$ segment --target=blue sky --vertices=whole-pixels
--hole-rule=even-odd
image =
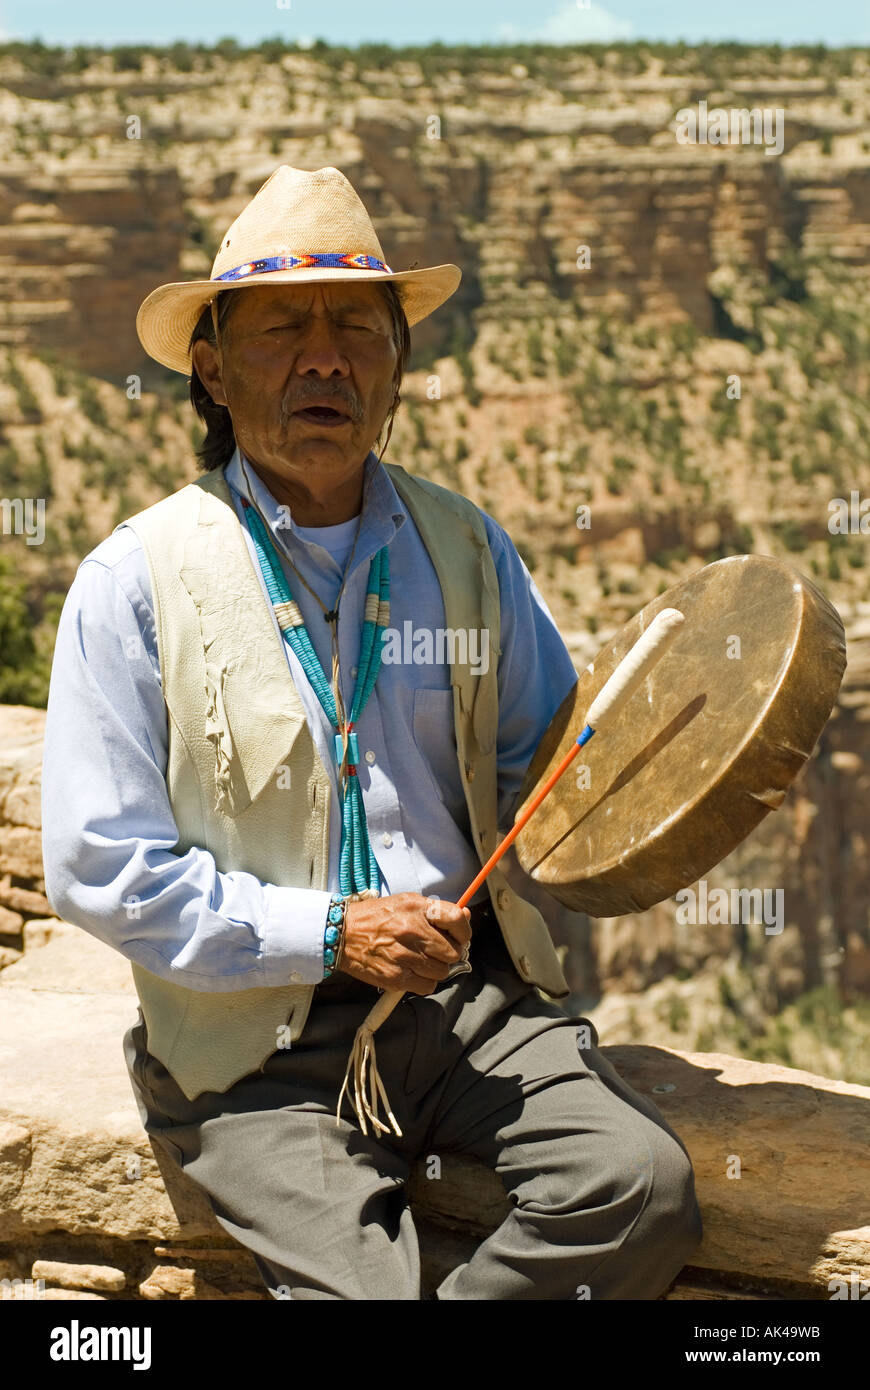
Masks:
[[[181,39],[210,42],[229,35],[246,45],[276,35],[302,40],[322,38],[334,44],[385,41],[398,45],[440,40],[446,43],[496,43],[527,40],[560,43],[645,38],[672,40],[734,39],[745,42],[870,44],[870,0],[689,0],[540,0],[533,13],[529,0],[441,0],[426,5],[402,0],[332,0],[325,6],[321,0],[197,0],[142,0],[140,4],[103,0],[0,0],[0,35],[8,39],[38,37],[51,44],[147,42],[163,43]]]

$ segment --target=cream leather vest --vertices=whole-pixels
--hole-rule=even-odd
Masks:
[[[168,720],[167,790],[179,832],[178,855],[197,845],[211,852],[219,871],[246,870],[268,883],[327,889],[329,781],[310,732],[281,642],[277,637],[221,467],[201,477],[128,519],[145,549],[152,587],[159,658]],[[384,464],[430,555],[442,589],[447,627],[489,631],[490,659],[486,673],[478,675],[460,664],[451,669],[456,745],[475,846],[482,864],[496,846],[499,607],[498,581],[481,516],[467,499],[390,464]],[[133,975],[147,1029],[148,1049],[167,1068],[189,1100],[205,1091],[224,1092],[242,1077],[261,1068],[288,1024],[291,1043],[301,1036],[316,986],[302,984],[206,993],[168,982],[134,963]],[[569,992],[542,914],[513,891],[497,866],[486,880],[508,952],[520,976],[556,998]]]

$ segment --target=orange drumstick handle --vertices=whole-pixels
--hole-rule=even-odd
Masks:
[[[535,811],[567,768],[581,747],[595,731],[587,725],[549,778],[484,865],[457,903],[458,907],[465,907],[496,864],[509,847]]]
[[[587,724],[571,748],[523,813],[483,866],[456,904],[461,908],[466,907],[476,891],[513,842],[517,835],[566,769],[581,747],[593,736],[594,730]],[[404,997],[402,990],[384,992],[373,1007],[366,1021],[372,1033],[380,1026]]]
[[[336,1121],[338,1125],[342,1099],[352,1073],[356,1078],[361,1095],[356,1098],[355,1106],[365,1133],[365,1113],[370,1117],[376,1128],[387,1130],[365,1099],[365,1073],[368,1058],[374,1056],[373,1034],[390,1015],[404,997],[404,990],[391,990],[381,994],[358,1031],[352,1049],[344,1085],[339,1097]],[[569,765],[581,746],[593,736],[594,730],[587,724],[571,748],[506,836],[486,862],[456,904],[461,908],[466,907],[478,888],[512,843],[517,835]],[[394,1116],[389,1112],[390,1121],[396,1133],[401,1134]],[[377,1076],[374,1084],[382,1091],[382,1082]]]

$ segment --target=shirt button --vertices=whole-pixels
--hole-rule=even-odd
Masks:
[[[351,676],[355,679],[358,673],[358,669],[356,666],[351,669]]]
[[[291,981],[296,982],[301,982],[302,977],[300,972],[296,971],[292,971],[290,975]]]
[[[388,832],[384,832],[382,836],[382,842],[385,847],[390,847],[392,844],[392,837]]]
[[[509,904],[509,896],[507,890],[502,889],[497,892],[497,901],[498,905],[501,909],[506,910]]]
[[[520,957],[518,962],[520,970],[525,977],[528,977],[530,973],[530,964],[527,956],[524,955]]]
[[[370,765],[375,762],[375,754],[373,750],[367,750],[365,753],[365,761]]]

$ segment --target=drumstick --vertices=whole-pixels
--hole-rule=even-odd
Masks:
[[[650,625],[619,663],[589,707],[584,727],[571,748],[487,861],[458,901],[456,906],[465,907],[581,749],[597,731],[601,724],[613,719],[672,642],[684,620],[684,615],[676,609],[666,607],[658,613]],[[358,1116],[363,1133],[367,1134],[365,1116],[369,1118],[376,1128],[388,1132],[389,1127],[377,1119],[377,1095],[383,1100],[391,1123],[397,1136],[403,1134],[392,1112],[376,1064],[373,1034],[404,997],[406,991],[394,990],[383,993],[357,1031],[336,1113],[336,1121],[339,1125],[341,1104],[353,1069],[355,1097],[351,1102]],[[369,1086],[374,1108],[366,1095],[366,1066],[371,1063],[373,1085]]]

